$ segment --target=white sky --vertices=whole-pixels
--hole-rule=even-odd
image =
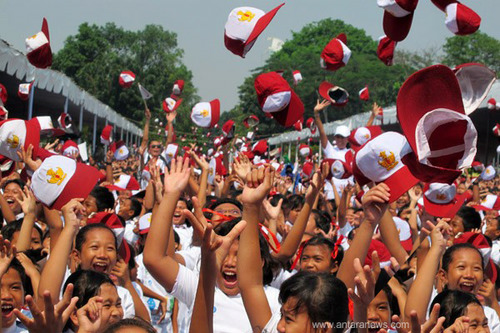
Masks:
[[[224,25],[231,9],[245,5],[259,8],[267,12],[281,3],[280,1],[181,0],[177,1],[165,0],[91,0],[81,1],[69,0],[65,1],[45,0],[0,0],[0,38],[4,39],[21,51],[25,51],[24,39],[39,31],[44,15],[48,20],[53,51],[58,52],[67,36],[77,33],[78,26],[84,22],[101,25],[111,21],[128,30],[141,30],[148,24],[160,24],[166,29],[177,33],[179,47],[185,51],[184,62],[194,75],[194,83],[202,100],[221,99],[221,110],[230,110],[238,101],[237,88],[249,74],[251,70],[263,64],[269,55],[270,41],[266,38],[273,37],[285,40],[291,37],[291,31],[298,31],[306,24],[326,18],[341,19],[354,26],[363,29],[375,39],[383,35],[382,22],[383,11],[376,6],[376,0],[290,0],[283,6],[244,60],[225,49],[223,42]],[[446,37],[453,36],[444,25],[445,15],[428,0],[421,0],[416,11],[411,32],[405,41],[398,44],[398,48],[415,51],[432,47],[441,47]],[[495,0],[463,1],[482,17],[481,31],[500,40],[500,0]],[[332,37],[340,32],[332,31]]]

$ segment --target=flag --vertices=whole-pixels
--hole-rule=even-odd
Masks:
[[[153,95],[148,91],[139,83],[138,86],[138,88],[141,94],[143,100],[147,100],[151,98]]]
[[[270,51],[275,52],[280,51],[284,43],[285,42],[277,38],[273,37],[268,37],[268,40],[271,40],[271,45],[269,48]]]

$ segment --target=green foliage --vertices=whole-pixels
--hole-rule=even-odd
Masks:
[[[183,51],[177,47],[177,34],[165,30],[159,25],[148,25],[141,31],[131,32],[110,23],[100,27],[83,22],[76,35],[68,37],[63,47],[54,57],[53,69],[60,70],[73,79],[77,84],[103,102],[123,115],[136,121],[140,127],[143,122],[144,108],[140,94],[137,87],[137,81],[154,95],[147,103],[153,114],[153,118],[160,118],[160,122],[165,122],[161,105],[163,99],[170,95],[173,84],[177,79],[183,79],[185,84],[182,96],[183,103],[178,110],[178,114],[176,128],[180,131],[188,131],[190,127],[189,115],[192,104],[198,101],[196,90],[192,84],[192,74],[182,62]],[[129,70],[136,74],[136,83],[129,89],[122,89],[118,83],[119,73],[124,70]],[[152,134],[158,134],[159,128],[152,128]]]
[[[305,107],[304,120],[312,116],[314,106],[319,96],[317,90],[321,82],[325,80],[346,89],[350,94],[350,102],[343,108],[328,108],[328,121],[344,118],[357,113],[370,110],[373,100],[382,105],[389,105],[394,104],[400,87],[407,75],[411,74],[412,70],[397,64],[390,67],[385,66],[376,56],[377,43],[362,30],[347,24],[340,20],[325,19],[321,21],[307,25],[299,32],[293,32],[292,39],[285,42],[281,50],[272,54],[263,66],[254,70],[252,75],[246,78],[243,84],[239,88],[240,103],[230,111],[230,117],[238,123],[252,113],[260,117],[259,134],[274,134],[286,130],[276,122],[265,117],[258,104],[253,84],[256,76],[261,73],[277,70],[284,70],[284,77],[289,83],[293,83],[292,70],[298,70],[302,73],[303,79],[294,89],[301,98]],[[348,65],[334,72],[326,71],[320,67],[320,55],[323,49],[330,40],[343,31],[347,37],[347,44],[352,51],[352,55]],[[358,93],[366,84],[370,88],[370,102],[364,102],[358,99]],[[245,129],[240,125],[239,133]]]
[[[481,63],[498,72],[500,71],[500,41],[482,32],[478,32],[467,36],[454,36],[446,39],[446,44],[442,47],[446,54],[443,60],[445,64],[453,67],[465,63],[474,62]]]

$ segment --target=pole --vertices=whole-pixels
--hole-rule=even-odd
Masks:
[[[487,125],[485,133],[486,135],[486,146],[485,159],[485,163],[486,167],[488,164],[489,146],[490,128],[490,112],[487,108],[486,110],[487,114]]]
[[[96,140],[97,122],[97,114],[94,115],[93,133],[92,150],[93,154],[95,154],[96,146]]]
[[[34,81],[33,84],[31,86],[29,97],[29,103],[28,116],[28,120],[32,119],[33,111],[34,96],[35,86]]]
[[[69,100],[68,96],[66,96],[64,108],[64,113],[68,113]]]

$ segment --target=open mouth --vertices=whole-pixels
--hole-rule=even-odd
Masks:
[[[465,292],[472,293],[474,289],[474,283],[470,282],[463,282],[462,284],[461,282],[459,286],[461,290]]]
[[[108,264],[104,263],[98,263],[100,262],[96,263],[92,264],[93,270],[103,273],[106,273],[108,268]]]
[[[237,275],[235,272],[227,271],[222,273],[222,278],[223,276],[224,283],[227,288],[235,288],[237,285]]]
[[[2,312],[2,317],[7,318],[5,317],[10,317],[13,313],[14,306],[11,304],[2,304],[2,308],[1,306]]]
[[[9,199],[6,199],[7,204],[10,206],[14,205],[15,204],[15,200],[11,198],[7,198]]]

